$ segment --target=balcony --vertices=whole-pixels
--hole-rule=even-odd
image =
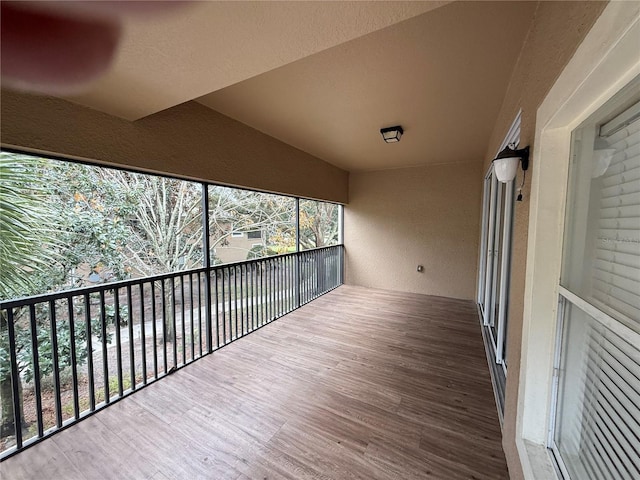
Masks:
[[[36,421],[36,437],[29,449],[6,457],[0,465],[1,478],[196,478],[241,479],[267,478],[488,479],[508,478],[500,431],[475,305],[467,301],[341,285],[340,275],[324,275],[324,286],[317,275],[304,275],[296,256],[290,255],[289,268],[249,268],[260,262],[286,262],[277,258],[243,263],[249,272],[281,272],[282,285],[297,285],[287,279],[301,278],[304,289],[269,289],[271,297],[293,302],[301,292],[301,308],[277,310],[283,316],[273,323],[269,314],[261,324],[245,316],[247,304],[267,297],[244,295],[245,307],[235,310],[236,301],[214,302],[211,318],[226,318],[206,330],[202,340],[203,357],[192,363],[189,359],[199,357],[198,341],[182,343],[193,322],[182,306],[178,309],[176,334],[166,357],[157,341],[145,352],[147,377],[127,383],[119,381],[101,404],[96,401],[92,411],[80,411],[82,393],[75,393],[78,399],[69,419],[63,419],[50,438],[41,418]],[[122,328],[114,348],[118,353],[131,351],[127,342],[143,329],[135,320]],[[319,266],[318,257],[341,259],[342,246],[304,254],[315,259],[307,266]],[[122,374],[117,365],[138,368],[129,358],[121,357],[114,370],[118,379]],[[255,278],[220,274],[226,285],[234,279]],[[203,275],[206,284],[218,285],[216,275]],[[102,385],[95,376],[93,394]],[[227,326],[225,337],[219,334],[223,325]],[[135,332],[129,337],[123,333],[130,328]],[[232,341],[255,330],[240,341]]]

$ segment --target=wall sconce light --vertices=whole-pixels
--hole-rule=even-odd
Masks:
[[[399,142],[403,133],[403,128],[400,126],[395,126],[391,127],[381,128],[380,132],[383,138],[386,143],[394,143]]]
[[[503,183],[507,183],[515,179],[517,171],[518,163],[522,162],[522,170],[525,171],[528,169],[529,159],[529,146],[522,149],[515,149],[515,144],[510,144],[502,150],[493,161],[494,171],[498,180]]]

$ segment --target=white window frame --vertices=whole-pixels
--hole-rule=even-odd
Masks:
[[[531,163],[532,179],[526,273],[520,373],[518,391],[516,441],[525,479],[549,479],[555,475],[546,445],[549,423],[551,416],[553,374],[559,291],[558,279],[560,274],[564,220],[564,209],[567,187],[571,132],[618,91],[640,73],[640,59],[637,48],[640,37],[640,4],[628,2],[611,2],[607,6],[559,77],[538,109],[536,123],[535,146]]]
[[[599,301],[594,298],[585,300],[571,291],[570,280],[566,279],[567,288],[563,287],[561,280],[558,287],[559,295],[558,320],[556,332],[555,355],[554,361],[551,409],[547,445],[554,454],[554,459],[564,479],[581,477],[571,477],[565,462],[565,458],[556,442],[556,425],[558,414],[558,400],[560,393],[560,382],[562,377],[569,374],[561,370],[564,344],[568,340],[564,328],[566,307],[570,306],[583,312],[610,332],[627,341],[632,345],[640,345],[640,335],[620,321],[601,309]],[[582,131],[587,129],[591,137],[578,136],[578,142],[583,146],[572,153],[582,161],[590,160],[593,150],[593,141],[597,131],[584,127],[579,127],[578,132],[586,133]],[[585,239],[573,236],[571,248],[564,247],[563,255],[576,256],[577,262],[583,263],[585,259],[585,245],[579,243]],[[637,114],[640,109],[640,101],[630,100],[636,103],[629,108],[628,100],[617,100],[613,105],[609,105],[609,109],[617,109],[626,105],[626,110],[607,125],[621,117],[628,119],[631,113]],[[572,210],[567,210],[568,213],[585,210],[583,217],[587,216],[588,205],[568,197],[566,203],[571,206]],[[581,173],[582,178],[573,183],[574,194],[584,186],[584,175],[588,175],[587,182],[591,182],[591,169],[587,168]],[[625,88],[629,92],[638,91],[638,78],[635,79],[633,86]],[[565,234],[568,227],[565,219]],[[607,116],[605,111],[601,116]],[[613,442],[617,438],[613,435]],[[595,255],[595,252],[587,255]],[[572,143],[576,143],[575,138]]]

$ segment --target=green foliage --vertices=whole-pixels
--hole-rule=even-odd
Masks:
[[[118,324],[121,328],[128,325],[129,310],[127,305],[123,305],[119,307],[119,311],[117,317]],[[116,310],[114,305],[108,304],[105,307],[105,316],[107,323],[112,325],[116,325]]]
[[[121,280],[128,277],[127,263],[123,253],[130,231],[126,221],[134,210],[137,199],[134,192],[123,191],[111,182],[104,178],[103,169],[97,167],[61,162],[53,162],[41,174],[49,180],[50,192],[50,205],[57,219],[56,223],[60,236],[60,260],[58,267],[69,286],[75,287],[84,285],[86,280],[74,275],[72,271],[82,265],[99,275],[104,280]]]
[[[16,353],[18,369],[25,381],[32,382],[34,375],[34,368],[32,358],[32,337],[30,321],[26,317],[27,311],[18,312],[15,323],[16,345]],[[54,368],[53,346],[48,312],[43,308],[36,308],[36,315],[35,330],[38,347],[38,360],[41,379],[51,374]],[[60,319],[56,321],[58,365],[61,370],[71,365],[71,343],[72,339],[69,319]],[[77,319],[85,317],[80,314],[74,321],[74,333],[77,365],[83,365],[86,361],[88,354],[86,321]],[[0,333],[0,381],[6,381],[10,376],[9,348],[8,332],[6,328],[1,328]],[[108,333],[106,338],[102,339],[101,318],[93,318],[91,322],[91,333],[101,342],[112,343],[112,334]]]
[[[118,390],[118,376],[111,376],[109,379],[109,391],[111,395]],[[95,391],[95,400],[96,404],[105,401],[105,388],[100,388]],[[85,397],[79,398],[79,406],[80,412],[88,410],[90,405],[89,398]],[[74,414],[74,405],[72,401],[62,406],[62,410],[64,414],[69,416]],[[131,389],[131,379],[129,374],[123,374],[122,382],[123,384],[123,390]]]
[[[46,165],[47,161],[29,156],[0,152],[0,300],[40,293],[41,279],[37,274],[41,271],[46,270],[50,264],[56,261],[55,247],[59,245],[57,233],[51,226],[56,215],[48,207],[47,196],[48,188],[46,180],[39,175],[40,169]]]

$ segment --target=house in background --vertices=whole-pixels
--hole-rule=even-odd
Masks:
[[[132,23],[115,68],[86,94],[70,98],[43,97],[2,90],[2,145],[15,149],[344,204],[345,284],[461,299],[477,303],[502,427],[502,442],[511,478],[633,478],[638,469],[638,333],[639,239],[637,140],[640,62],[640,3],[636,2],[381,2],[209,3],[146,23]],[[508,184],[497,182],[490,161],[509,143],[530,147],[529,169]],[[378,130],[399,123],[405,132],[398,144],[384,144]],[[598,294],[576,280],[592,277],[605,293]],[[598,157],[603,174],[594,174]]]
[[[231,231],[224,244],[216,247],[213,254],[219,259],[221,263],[241,262],[254,257],[251,255],[261,256],[265,255],[263,251],[266,246],[263,237],[263,233],[260,229],[253,231]]]

